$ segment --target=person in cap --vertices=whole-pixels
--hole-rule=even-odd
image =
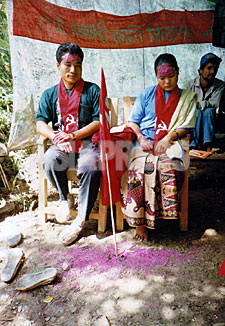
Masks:
[[[82,64],[84,56],[82,49],[76,43],[63,43],[57,48],[56,55],[56,64],[61,78],[59,83],[45,90],[40,98],[38,110],[36,116],[36,129],[39,134],[50,139],[52,144],[45,153],[43,161],[43,167],[50,182],[57,190],[59,194],[60,202],[58,206],[56,218],[60,222],[65,222],[69,217],[69,211],[72,205],[72,201],[68,194],[68,189],[67,168],[76,166],[78,161],[78,168],[77,175],[80,180],[78,198],[78,215],[74,222],[62,231],[60,235],[60,240],[65,246],[76,240],[80,232],[92,209],[97,196],[100,183],[100,172],[98,168],[99,155],[95,145],[92,141],[92,135],[99,130],[99,103],[100,89],[96,84],[82,80]]]
[[[207,53],[202,57],[200,61],[199,76],[185,84],[185,88],[189,89],[197,93],[198,100],[197,103],[197,117],[195,129],[192,132],[191,136],[190,148],[201,149],[211,152],[214,152],[220,149],[212,147],[215,140],[215,135],[216,113],[219,108],[221,100],[225,86],[223,81],[216,78],[217,71],[222,60],[216,55],[212,53]]]

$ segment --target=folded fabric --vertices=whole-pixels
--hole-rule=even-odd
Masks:
[[[184,157],[184,150],[180,143],[178,142],[180,141],[175,141],[166,151],[167,156],[171,159],[178,159],[182,160]]]

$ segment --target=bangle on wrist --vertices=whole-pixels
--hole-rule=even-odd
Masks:
[[[75,140],[76,136],[75,138],[75,134],[76,133],[72,132],[69,134],[72,136],[72,140]]]
[[[179,136],[178,132],[175,130],[174,133],[176,134],[176,138],[173,140],[178,140]]]

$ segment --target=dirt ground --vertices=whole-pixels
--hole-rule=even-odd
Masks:
[[[225,209],[224,205],[225,187],[224,162],[205,164],[196,163],[190,168],[189,189],[189,232],[180,232],[178,221],[157,221],[156,230],[150,230],[148,243],[142,244],[133,239],[134,230],[126,226],[124,231],[116,234],[118,253],[116,258],[112,233],[109,219],[107,230],[103,235],[97,232],[97,222],[93,220],[89,221],[77,242],[65,248],[58,240],[58,235],[65,225],[61,225],[52,220],[43,225],[38,218],[38,209],[0,218],[0,273],[4,265],[8,247],[4,239],[3,230],[10,226],[15,227],[23,233],[23,241],[17,246],[23,249],[26,259],[14,280],[8,284],[0,281],[0,325],[15,326],[42,326],[46,325],[75,326],[190,326],[225,326],[225,277],[218,275],[218,271],[225,258]],[[16,291],[16,282],[23,274],[39,271],[47,267],[55,267],[58,272],[57,278],[51,283],[26,292]],[[64,271],[62,263],[67,263],[71,268]]]

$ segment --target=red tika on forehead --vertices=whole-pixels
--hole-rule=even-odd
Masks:
[[[62,57],[62,61],[63,63],[70,62],[76,60],[80,60],[81,62],[81,58],[76,54],[66,53],[68,54],[66,54]]]
[[[162,64],[159,69],[158,68],[157,75],[160,77],[166,77],[172,75],[173,75],[177,72],[176,68],[170,66],[166,64]]]

